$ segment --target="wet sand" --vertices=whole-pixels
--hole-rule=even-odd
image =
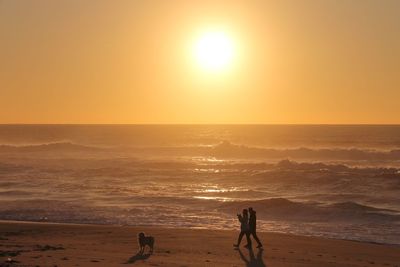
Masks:
[[[250,266],[254,267],[269,266],[313,266],[317,267],[342,266],[383,266],[400,267],[400,246],[385,245],[339,240],[274,233],[260,233],[259,235],[264,243],[264,250],[255,249],[249,250],[243,247],[235,250],[232,245],[236,240],[238,232],[226,231],[187,229],[170,229],[154,227],[110,226],[14,222],[2,221],[0,225],[0,266],[59,266],[111,266],[212,266]],[[154,253],[138,255],[137,233],[142,231],[154,236],[156,240]],[[246,244],[244,238],[242,245]]]

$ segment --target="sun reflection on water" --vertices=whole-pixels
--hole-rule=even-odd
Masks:
[[[234,198],[223,196],[219,196],[219,194],[221,194],[233,192],[240,191],[240,188],[236,187],[222,187],[218,185],[210,184],[204,184],[199,186],[201,187],[193,192],[200,194],[192,197],[198,199],[212,200],[216,200],[224,202],[229,201],[234,201]]]
[[[197,199],[212,200],[223,201],[221,202],[235,201],[231,198],[221,197],[205,196],[194,196],[193,198]]]

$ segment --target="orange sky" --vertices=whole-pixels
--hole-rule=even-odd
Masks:
[[[121,1],[38,0],[34,1],[0,0],[0,123],[400,123],[400,0],[306,1],[167,1],[163,0]],[[192,44],[198,33],[210,29],[222,30],[231,36],[237,48],[230,69],[220,73],[209,73],[200,70],[190,54]]]

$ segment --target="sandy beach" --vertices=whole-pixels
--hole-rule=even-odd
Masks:
[[[259,233],[265,245],[263,250],[254,249],[250,250],[244,248],[234,249],[232,245],[236,240],[237,232],[194,229],[171,229],[152,227],[111,226],[38,223],[4,221],[0,222],[0,266],[125,266],[131,264],[137,266],[393,266],[400,266],[400,247],[396,246],[290,235],[277,233]],[[141,230],[156,238],[155,252],[151,255],[146,252],[141,256],[137,255],[138,247],[136,235]]]
[[[204,267],[400,267],[400,0],[298,0],[214,1],[188,0],[94,0],[90,1],[52,0],[28,1],[0,0],[0,267],[110,267],[119,266]]]

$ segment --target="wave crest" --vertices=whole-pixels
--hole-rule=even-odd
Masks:
[[[224,141],[212,148],[212,154],[215,156],[249,158],[270,158],[277,159],[282,158],[305,159],[317,159],[322,160],[326,159],[335,160],[400,160],[400,149],[396,149],[387,151],[382,151],[371,149],[367,149],[351,148],[347,149],[343,148],[326,148],[318,149],[302,147],[298,148],[279,149],[271,148],[264,148],[252,147],[241,145],[236,145],[226,141]]]
[[[0,152],[49,152],[53,151],[62,152],[85,151],[99,151],[102,149],[98,147],[77,144],[70,142],[56,142],[52,143],[35,144],[29,145],[0,145]]]

